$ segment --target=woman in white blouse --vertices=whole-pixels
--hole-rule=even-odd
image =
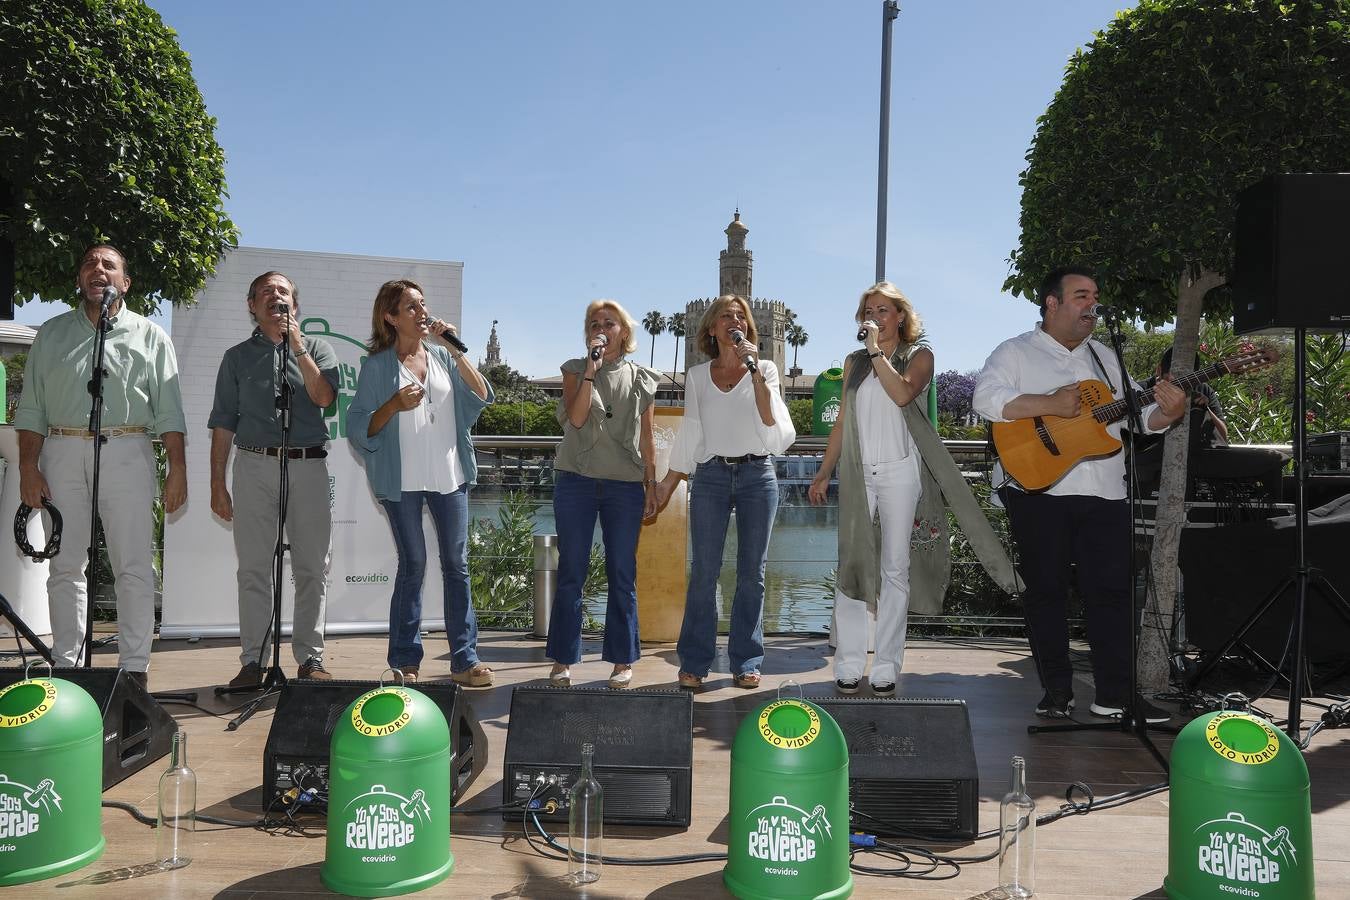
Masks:
[[[477,467],[469,430],[493,396],[491,387],[464,354],[445,341],[454,328],[429,314],[421,287],[408,279],[384,283],[377,294],[372,314],[372,335],[347,420],[348,439],[361,453],[372,490],[389,517],[399,560],[391,599],[388,665],[401,671],[407,681],[417,681],[423,654],[421,637],[422,589],[427,561],[422,509],[429,509],[436,532],[444,590],[444,620],[451,651],[451,679],[470,688],[491,685],[493,671],[478,660],[476,649],[477,627],[470,592],[467,557],[468,487],[476,481]]]
[[[747,301],[736,295],[723,295],[711,304],[699,324],[695,344],[713,360],[689,369],[686,380],[685,414],[670,456],[670,471],[657,487],[658,505],[664,505],[681,477],[691,476],[690,525],[692,560],[683,621],[677,649],[680,662],[679,683],[682,688],[699,689],[715,658],[718,620],[716,595],[730,513],[735,508],[737,527],[737,580],[731,611],[727,652],[735,685],[749,689],[758,688],[764,651],[762,621],[765,561],[779,496],[773,457],[786,452],[796,435],[782,397],[775,365],[757,360],[758,333]]]
[[[890,282],[878,282],[863,292],[855,316],[864,337],[864,349],[851,353],[845,363],[844,397],[820,468],[807,493],[813,505],[824,502],[831,474],[839,466],[839,560],[834,615],[836,689],[843,694],[857,693],[867,663],[869,619],[876,619],[875,654],[869,681],[874,695],[893,696],[903,657],[909,601],[910,544],[915,525],[915,511],[921,495],[921,460],[906,421],[905,408],[924,393],[933,373],[934,355],[919,343],[920,323],[908,299]]]

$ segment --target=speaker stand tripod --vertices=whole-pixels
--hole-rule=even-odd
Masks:
[[[1306,551],[1307,506],[1306,499],[1306,326],[1294,327],[1295,354],[1294,391],[1295,517],[1295,561],[1289,573],[1263,600],[1228,640],[1215,652],[1207,656],[1188,681],[1188,688],[1194,690],[1224,656],[1240,643],[1266,613],[1292,589],[1294,601],[1289,639],[1283,656],[1273,668],[1277,675],[1288,667],[1289,695],[1286,731],[1295,744],[1300,741],[1302,702],[1307,678],[1309,688],[1312,682],[1306,657],[1305,630],[1309,589],[1313,588],[1345,618],[1350,622],[1350,604],[1319,570],[1308,565]]]

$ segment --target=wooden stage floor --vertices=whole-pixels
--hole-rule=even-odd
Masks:
[[[1085,781],[1099,797],[1162,780],[1152,757],[1133,737],[1113,731],[1028,736],[1039,694],[1026,644],[1017,640],[949,641],[916,639],[908,647],[898,696],[962,698],[969,704],[980,775],[980,825],[995,828],[1011,755],[1024,755],[1038,811],[1057,809],[1070,782]],[[100,860],[76,872],[7,892],[22,896],[76,898],[169,897],[276,898],[326,894],[318,873],[324,856],[323,819],[314,815],[305,835],[201,825],[193,864],[175,872],[146,871],[154,850],[154,832],[121,810],[102,810],[107,849]],[[808,698],[832,693],[828,648],[821,637],[770,638],[763,688],[752,693],[732,687],[725,664],[695,700],[693,820],[688,830],[607,828],[605,852],[645,857],[725,851],[730,742],[742,717],[789,678],[802,684]],[[499,816],[453,816],[454,873],[420,896],[470,898],[712,898],[726,896],[719,863],[653,867],[607,867],[601,880],[583,893],[560,883],[566,864],[540,857],[522,838],[519,822],[504,823]],[[1167,865],[1167,792],[1115,809],[1064,819],[1037,829],[1037,897],[1047,900],[1159,897]],[[190,738],[190,762],[199,780],[199,811],[224,818],[247,819],[260,815],[263,748],[273,719],[271,703],[234,733],[225,729],[226,719],[184,705],[166,704]],[[1317,735],[1307,757],[1311,772],[1316,883],[1321,900],[1350,896],[1350,734],[1328,730]],[[540,640],[516,633],[483,633],[479,653],[497,672],[495,687],[467,691],[487,738],[490,760],[461,803],[480,808],[499,804],[510,694],[515,685],[543,685],[548,671]],[[237,673],[237,643],[218,641],[157,643],[153,659],[151,690],[197,690],[203,706],[222,714],[230,707],[210,690]],[[995,896],[996,862],[967,865],[951,880],[924,881],[855,875],[854,897],[967,898]],[[386,647],[384,637],[330,637],[326,664],[337,678],[378,679]],[[649,645],[635,672],[634,686],[675,689],[676,664],[672,645]],[[153,817],[162,759],[106,792],[103,799],[130,802]],[[585,641],[586,662],[573,669],[576,684],[602,686],[610,667],[598,660],[598,640]],[[428,636],[424,676],[446,678],[450,668],[442,634]],[[988,853],[995,841],[942,848],[963,857]],[[1085,676],[1079,676],[1080,720],[1093,695]],[[113,664],[112,651],[101,651],[95,663]],[[865,864],[892,865],[881,858],[859,857]],[[289,675],[294,671],[287,646],[282,656]],[[1166,754],[1171,739],[1160,735],[1157,742]],[[1321,710],[1305,706],[1308,719]]]

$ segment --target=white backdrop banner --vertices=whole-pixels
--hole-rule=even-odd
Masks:
[[[267,270],[281,270],[297,284],[302,331],[329,341],[339,359],[341,377],[337,401],[325,413],[329,428],[330,504],[334,523],[327,609],[327,633],[387,632],[389,603],[398,561],[387,518],[368,487],[362,463],[346,439],[346,410],[352,399],[371,326],[371,311],[378,287],[388,279],[409,278],[421,284],[432,312],[452,323],[462,322],[462,263],[413,260],[238,247],[223,260],[194,307],[174,310],[171,330],[178,357],[187,428],[188,503],[166,522],[161,639],[238,635],[236,561],[230,525],[210,512],[209,432],[206,425],[212,404],[217,369],[226,349],[246,339],[253,331],[245,301],[249,282]],[[442,628],[442,584],[428,515],[429,556],[424,594],[424,627]],[[289,634],[293,597],[288,559],[283,587],[283,631]]]

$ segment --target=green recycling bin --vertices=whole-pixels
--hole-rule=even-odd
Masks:
[[[799,698],[783,698],[764,704],[744,719],[732,743],[728,859],[723,875],[724,884],[734,896],[747,900],[829,900],[850,897],[853,885],[849,865],[848,751],[839,725],[820,707]]]
[[[330,744],[330,776],[325,860],[320,872],[323,885],[336,892],[359,897],[384,897],[415,892],[439,883],[451,874],[454,861],[450,849],[450,732],[444,716],[431,698],[411,688],[383,685],[356,698],[339,719]]]
[[[106,845],[101,826],[103,722],[97,704],[82,687],[62,679],[48,677],[19,680],[0,691],[0,885],[8,886],[49,878],[76,870],[100,858]]]
[[[829,435],[837,420],[840,411],[843,381],[843,369],[834,367],[823,371],[818,375],[814,384],[812,406],[812,435]]]
[[[1307,766],[1295,742],[1264,720],[1243,712],[1225,711],[1198,718],[1184,728],[1174,743],[1171,761],[1171,801],[1169,815],[1169,866],[1163,889],[1172,900],[1209,900],[1216,897],[1258,897],[1264,900],[1315,900],[1311,830],[1310,785]]]

